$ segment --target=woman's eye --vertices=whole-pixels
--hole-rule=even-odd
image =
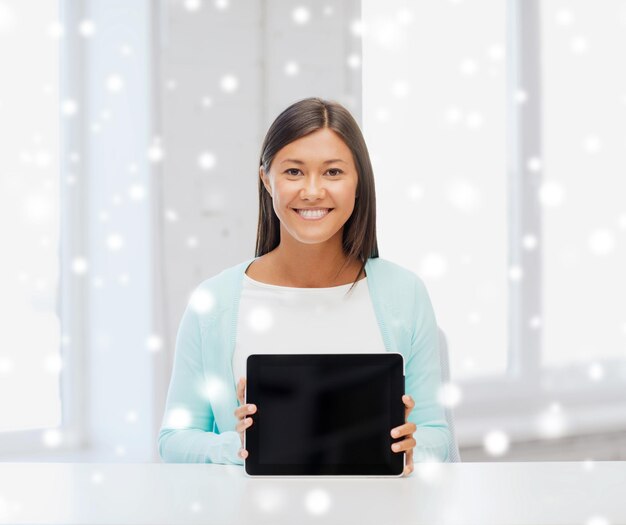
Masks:
[[[287,169],[286,172],[287,174],[293,176],[297,175],[300,170],[295,168],[290,168],[292,169]],[[334,172],[330,175],[335,176],[339,175],[344,172],[341,171],[343,170],[337,169],[329,169],[328,172]],[[292,173],[292,172],[296,172],[297,173]]]

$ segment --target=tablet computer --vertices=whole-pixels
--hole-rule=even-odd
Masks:
[[[254,354],[247,357],[246,402],[255,404],[258,410],[252,415],[253,423],[245,432],[244,445],[248,452],[245,462],[245,474],[253,476],[402,476],[405,464],[405,452],[393,452],[390,445],[404,438],[391,438],[391,429],[405,423],[405,409],[402,399],[405,389],[403,356],[399,353],[377,353],[373,354]]]

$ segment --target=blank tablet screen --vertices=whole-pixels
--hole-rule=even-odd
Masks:
[[[391,444],[397,440],[390,436],[391,429],[404,423],[404,406],[401,399],[404,391],[403,359],[400,353],[374,354],[256,354],[248,356],[246,403],[255,403],[257,410],[252,416],[253,424],[246,432],[246,473],[254,475],[401,475],[404,467],[403,454],[391,451]]]

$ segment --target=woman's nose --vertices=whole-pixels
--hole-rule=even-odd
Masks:
[[[317,197],[323,197],[323,193],[325,192],[324,182],[321,178],[313,177],[308,177],[304,182],[304,187],[301,191],[301,198],[310,197],[308,198]]]

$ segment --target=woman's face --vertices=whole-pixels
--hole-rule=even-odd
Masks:
[[[343,226],[353,212],[358,181],[358,175],[350,149],[335,132],[327,128],[323,128],[292,142],[278,151],[273,160],[268,175],[261,166],[260,174],[266,188],[272,196],[273,208],[281,223],[281,236],[285,231],[301,243],[312,244],[324,242],[336,235],[341,235]],[[332,209],[320,218],[317,214],[310,218],[299,214],[296,210],[315,209]]]

